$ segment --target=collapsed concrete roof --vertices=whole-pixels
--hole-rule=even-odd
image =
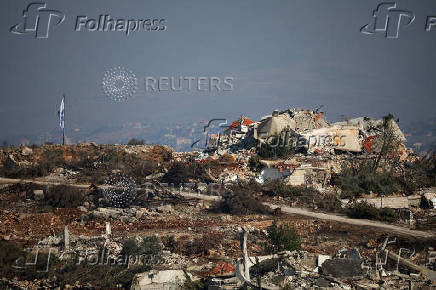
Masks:
[[[380,130],[380,128],[383,124],[383,119],[376,120],[366,117],[359,117],[345,121],[333,123],[332,126],[345,127],[354,127],[360,130],[361,133],[365,135],[364,137],[375,136]],[[392,119],[388,121],[391,128],[396,138],[401,142],[406,142],[406,138],[397,123]]]
[[[263,139],[269,136],[279,135],[284,129],[289,129],[298,133],[302,133],[306,131],[329,126],[329,123],[325,119],[323,113],[310,110],[298,110],[293,108],[280,112],[276,109],[272,115],[263,117],[255,128],[255,138]]]

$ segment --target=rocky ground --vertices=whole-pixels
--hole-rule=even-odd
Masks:
[[[138,289],[165,289],[171,286],[187,289],[236,289],[243,286],[268,289],[315,289],[319,288],[346,289],[431,289],[435,286],[436,234],[432,228],[421,228],[426,236],[415,235],[408,225],[400,222],[390,223],[406,231],[392,231],[388,228],[344,222],[295,213],[286,213],[285,208],[295,202],[286,198],[259,196],[257,203],[246,197],[258,211],[232,212],[240,202],[245,207],[244,199],[231,199],[230,211],[223,210],[223,203],[216,198],[208,188],[164,185],[176,162],[190,163],[197,158],[193,153],[175,153],[164,147],[134,146],[103,146],[88,144],[64,148],[60,146],[10,149],[2,152],[0,159],[3,165],[0,193],[0,252],[2,279],[0,283],[4,289],[98,288],[111,287]],[[247,180],[259,174],[249,169],[247,155],[235,156],[198,162],[214,164],[204,171],[194,167],[201,181],[231,180],[235,174]],[[295,232],[292,236],[299,246],[294,249],[276,249],[270,232],[273,224],[280,226],[290,226]],[[115,207],[107,199],[108,194],[118,195],[131,190],[136,194],[125,206]],[[135,187],[125,183],[107,184],[107,176],[117,175],[121,172],[135,177]],[[402,255],[401,263],[389,257],[385,250]],[[261,201],[273,203],[282,209],[262,208]],[[238,191],[230,186],[223,189],[224,201],[229,190]],[[245,232],[247,236],[246,248],[241,240]],[[244,266],[244,247],[249,263]],[[308,203],[307,210],[320,212]],[[249,265],[250,282],[244,270]],[[143,189],[147,181],[155,186]],[[138,255],[146,260],[136,264]],[[187,175],[187,182],[198,181]],[[298,206],[305,205],[300,197]],[[330,213],[339,216],[343,213]]]

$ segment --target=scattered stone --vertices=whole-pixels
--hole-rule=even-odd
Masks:
[[[349,278],[362,277],[363,273],[361,265],[361,261],[359,252],[355,249],[341,249],[338,254],[338,257],[331,259],[325,260],[321,268],[323,274],[332,276],[338,278],[344,279]]]
[[[152,270],[147,272],[136,274],[133,279],[131,290],[154,289],[177,289],[184,284],[188,276],[192,281],[192,275],[186,273],[182,270],[164,270],[162,271]]]
[[[317,262],[317,266],[320,267],[321,267],[326,260],[331,259],[331,256],[327,255],[324,255],[320,254],[319,256],[318,254]]]
[[[157,207],[157,211],[160,213],[164,213],[169,214],[174,212],[174,210],[172,206],[168,204],[169,205],[165,205]]]
[[[87,208],[83,206],[80,206],[76,208],[83,212],[88,212]]]
[[[28,156],[32,154],[33,152],[34,151],[30,148],[26,146],[23,146],[22,151],[21,149],[21,154],[24,156]]]
[[[65,225],[64,232],[64,246],[65,250],[67,250],[68,251],[70,247],[70,235],[68,229],[67,225],[66,227]]]
[[[44,199],[44,194],[43,190],[34,190],[33,192],[34,198],[36,201],[40,201]]]

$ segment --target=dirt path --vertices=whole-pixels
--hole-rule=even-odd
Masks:
[[[326,220],[349,224],[357,226],[362,226],[376,228],[392,233],[403,235],[426,238],[436,238],[436,233],[416,230],[412,230],[402,227],[371,220],[357,219],[353,219],[338,215],[315,212],[302,208],[296,208],[280,205],[276,205],[269,203],[263,203],[273,209],[280,207],[283,213],[299,215],[317,219],[321,219]],[[0,178],[0,184],[13,184],[23,182],[31,182],[43,185],[54,184],[52,185],[65,184],[67,183],[51,182],[53,181],[14,179]],[[222,198],[219,196],[214,196],[185,192],[180,192],[181,195],[188,198],[192,198],[210,201],[218,201]],[[81,188],[88,188],[90,184],[68,184],[68,185]]]
[[[388,232],[396,233],[398,234],[412,236],[426,238],[436,238],[436,234],[431,232],[420,231],[416,230],[412,230],[402,227],[384,223],[376,221],[361,219],[353,219],[333,214],[329,214],[309,211],[309,210],[301,208],[293,208],[285,206],[280,205],[276,205],[268,203],[263,203],[266,205],[274,209],[275,208],[280,207],[282,212],[289,214],[293,214],[305,216],[313,218],[326,220],[349,224],[359,226],[364,226],[368,227],[379,228]]]
[[[432,232],[428,232],[415,230],[411,230],[403,227],[384,223],[376,221],[361,219],[353,219],[338,215],[315,212],[302,208],[296,208],[280,205],[276,205],[269,203],[264,203],[264,205],[268,206],[273,209],[280,207],[283,213],[300,215],[317,219],[321,219],[326,220],[349,224],[359,226],[363,226],[377,228],[390,232],[398,234],[403,235],[426,238],[436,238],[436,233]],[[212,196],[197,194],[182,192],[181,194],[186,197],[194,198],[211,201],[217,201],[222,198],[218,196]]]

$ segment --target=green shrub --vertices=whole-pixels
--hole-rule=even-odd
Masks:
[[[55,168],[61,167],[65,165],[65,161],[63,155],[63,151],[59,149],[60,150],[47,150],[43,152],[42,157],[42,158],[36,167],[34,167],[32,171],[34,171],[33,174],[37,176],[43,176],[47,175],[52,172]]]
[[[0,275],[3,277],[7,277],[10,279],[17,277],[21,280],[27,280],[44,279],[50,276],[52,270],[56,267],[59,262],[58,257],[52,253],[50,255],[50,261],[48,252],[38,251],[37,253],[33,252],[26,252],[16,244],[6,241],[0,241]],[[29,262],[35,262],[35,264]]]
[[[93,266],[88,264],[78,265],[74,262],[69,262],[69,263],[58,268],[54,273],[61,289],[64,289],[66,284],[73,285],[76,281],[80,281],[81,285],[89,284],[93,286],[91,289],[109,289],[120,289],[118,285],[122,285],[122,289],[130,289],[133,278],[135,274],[151,270],[151,266],[136,267],[128,269],[126,267],[119,265],[103,265]]]
[[[6,277],[10,275],[14,275],[16,271],[16,270],[12,267],[17,259],[25,256],[23,250],[15,244],[11,242],[4,241],[0,241],[0,273],[2,277]]]
[[[277,180],[273,180],[267,181],[264,185],[264,189],[263,193],[268,196],[275,196],[288,197],[292,195],[293,195],[293,191],[291,187],[281,180],[275,179]]]
[[[83,203],[84,199],[84,193],[81,189],[74,187],[66,185],[52,185],[54,186],[49,186],[45,192],[44,197],[44,202],[49,205],[55,208],[75,208],[79,206]]]
[[[64,166],[65,162],[63,156],[63,150],[47,150],[42,153],[41,160],[35,165],[28,167],[24,167],[18,166],[12,163],[8,157],[5,162],[2,174],[7,177],[12,178],[17,178],[40,177],[45,176],[49,174],[56,168]]]
[[[141,140],[135,138],[131,138],[128,142],[127,145],[144,145],[145,143],[145,141],[143,139]]]
[[[166,236],[161,238],[162,242],[166,249],[167,249],[172,252],[174,252],[176,244],[176,241],[174,235],[170,235],[172,236]]]
[[[342,197],[346,198],[359,197],[363,194],[371,192],[381,195],[381,194],[388,195],[400,191],[401,187],[398,178],[394,176],[392,172],[387,171],[381,172],[374,172],[371,168],[370,164],[361,164],[358,166],[350,168],[349,167],[343,168],[339,178],[340,187],[342,191]]]
[[[268,239],[270,244],[266,246],[266,251],[270,253],[274,253],[282,251],[288,251],[299,250],[301,247],[301,239],[299,235],[292,224],[283,224],[278,226],[275,220],[272,225],[267,228],[268,235]]]
[[[363,219],[377,220],[384,221],[393,222],[399,219],[398,213],[394,210],[386,208],[382,209],[379,209],[365,201],[354,203],[347,208],[347,215],[352,218]]]
[[[260,162],[261,158],[257,155],[252,155],[249,159],[249,160],[248,164],[251,170],[258,172],[263,168],[263,166]]]
[[[196,281],[192,281],[190,277],[187,274],[186,276],[187,280],[185,282],[182,286],[181,289],[184,290],[204,290],[208,289],[207,285],[205,283],[202,279]]]
[[[204,235],[196,237],[191,241],[187,239],[189,238],[176,240],[173,251],[176,253],[182,254],[186,256],[208,256],[211,249],[215,249],[219,247],[223,240],[221,236],[217,233],[209,235]]]
[[[312,188],[304,186],[295,186],[287,185],[284,181],[276,179],[277,180],[271,180],[266,182],[263,187],[263,194],[269,196],[280,196],[285,198],[290,197],[304,196],[308,197],[312,197],[315,195],[319,195],[318,191]]]
[[[341,202],[335,194],[326,194],[323,198],[317,201],[317,204],[318,208],[325,210],[329,212],[338,212],[342,210],[342,204]]]
[[[160,262],[162,258],[162,248],[156,236],[143,237],[138,244],[134,238],[126,240],[123,244],[123,248],[120,254],[127,256],[141,256],[144,258],[143,261],[146,262],[145,265],[149,265]]]
[[[191,163],[175,162],[165,175],[164,174],[163,181],[169,184],[173,184],[177,186],[184,183],[189,183],[191,179],[200,180],[204,182],[209,182],[211,181],[206,172],[206,166],[203,164],[195,162]]]
[[[399,215],[398,212],[393,209],[385,208],[380,210],[380,219],[381,221],[394,222],[398,220],[399,219]]]
[[[405,165],[407,166],[400,178],[401,185],[406,193],[412,194],[416,190],[423,188],[436,186],[436,153],[434,152],[418,159],[412,163]]]
[[[365,201],[355,203],[349,207],[348,208],[347,215],[352,218],[363,219],[374,219],[374,220],[379,218],[379,213],[378,209],[374,206]]]
[[[37,254],[33,253],[27,253],[27,261],[36,261],[36,265],[28,266],[26,267],[25,271],[21,272],[20,275],[22,280],[28,280],[43,279],[51,276],[52,271],[56,268],[60,261],[56,255],[52,253],[49,256],[49,253],[39,251]]]
[[[149,175],[153,174],[157,172],[159,168],[158,166],[158,162],[156,162],[152,160],[137,160],[139,161],[135,164],[133,166],[132,172],[134,176],[141,177],[145,177]]]
[[[262,202],[254,197],[250,192],[243,189],[237,189],[230,194],[223,197],[222,201],[218,203],[217,211],[234,215],[262,214],[266,214],[270,213],[270,209],[266,206],[262,204]]]

